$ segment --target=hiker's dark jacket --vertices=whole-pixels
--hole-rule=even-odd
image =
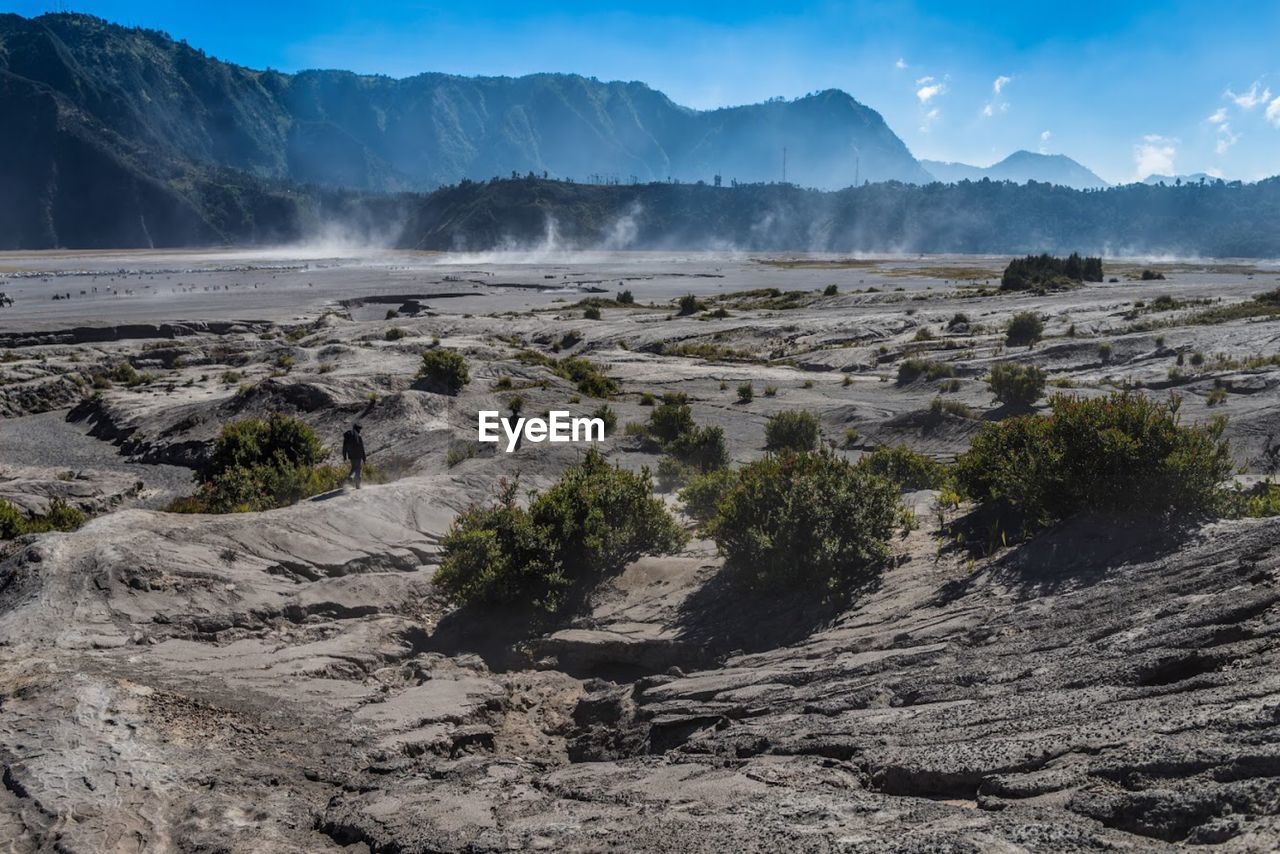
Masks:
[[[352,461],[365,459],[366,453],[361,435],[355,431],[349,429],[344,433],[343,440],[343,459]]]

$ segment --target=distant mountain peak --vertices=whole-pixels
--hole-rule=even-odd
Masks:
[[[953,183],[965,180],[1006,180],[1021,184],[1030,180],[1081,189],[1093,189],[1110,186],[1107,182],[1090,170],[1068,156],[1060,154],[1046,154],[1020,149],[988,167],[979,167],[961,163],[922,160],[920,164],[942,183]]]

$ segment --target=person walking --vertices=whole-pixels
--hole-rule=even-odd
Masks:
[[[361,486],[361,481],[363,465],[366,455],[360,424],[356,423],[343,434],[343,459],[350,462],[351,470],[347,480],[352,481],[358,490]]]

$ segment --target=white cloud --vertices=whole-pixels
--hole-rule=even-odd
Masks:
[[[1208,168],[1204,170],[1206,174],[1214,178],[1222,178],[1224,174],[1220,169],[1214,168]]]
[[[985,117],[991,117],[994,112],[992,104],[988,103],[982,108],[981,114]]]
[[[1222,124],[1226,122],[1227,116],[1227,111],[1225,107],[1220,107],[1205,120],[1213,124]]]
[[[932,99],[946,92],[945,84],[938,82],[932,82],[934,78],[922,78],[917,84],[925,83],[915,93],[921,104],[928,104]]]
[[[924,133],[930,133],[933,124],[938,120],[940,114],[939,109],[935,107],[924,114],[920,131]]]
[[[1228,88],[1223,95],[1232,101],[1243,110],[1250,110],[1270,100],[1272,95],[1269,87],[1264,87],[1259,91],[1261,85],[1260,81],[1255,81],[1246,93],[1236,93]]]
[[[895,63],[895,68],[899,70],[903,70],[909,67],[904,58],[899,57]]]
[[[992,86],[993,91],[997,96],[1001,93],[1004,87],[1012,81],[1013,77],[1001,75],[994,79]]]
[[[1152,174],[1174,174],[1175,170],[1174,166],[1179,142],[1176,138],[1170,138],[1154,134],[1143,136],[1143,141],[1133,147],[1133,153],[1135,165],[1135,178],[1139,181]]]
[[[1231,132],[1230,125],[1226,122],[1222,122],[1218,127],[1218,138],[1215,147],[1216,154],[1223,155],[1227,150],[1239,141],[1241,135]]]
[[[1048,154],[1048,145],[1053,134],[1048,130],[1043,130],[1040,135],[1039,153],[1044,154]]]
[[[1280,129],[1280,97],[1278,97],[1267,106],[1265,113],[1266,119],[1272,124]]]

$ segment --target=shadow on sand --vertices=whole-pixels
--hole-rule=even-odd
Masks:
[[[1113,569],[1123,566],[1156,561],[1182,549],[1194,535],[1202,520],[1190,517],[1172,518],[1144,514],[1098,515],[1089,514],[1072,518],[1020,542],[1013,543],[982,572],[948,582],[939,591],[937,602],[943,604],[956,600],[971,591],[979,577],[998,580],[1023,600],[1093,585],[1105,579]],[[947,527],[952,536],[967,531],[974,543],[982,542],[982,533],[994,530],[991,515],[981,508]],[[985,543],[976,553],[993,553],[992,543]],[[1000,523],[1012,523],[1004,530],[1017,530],[1018,526],[1005,517]]]
[[[705,659],[718,660],[732,653],[755,653],[799,642],[831,623],[860,599],[880,587],[879,573],[857,586],[821,597],[804,590],[758,592],[750,590],[740,584],[731,569],[723,568],[688,596],[680,608],[675,622],[680,642],[700,648]]]

